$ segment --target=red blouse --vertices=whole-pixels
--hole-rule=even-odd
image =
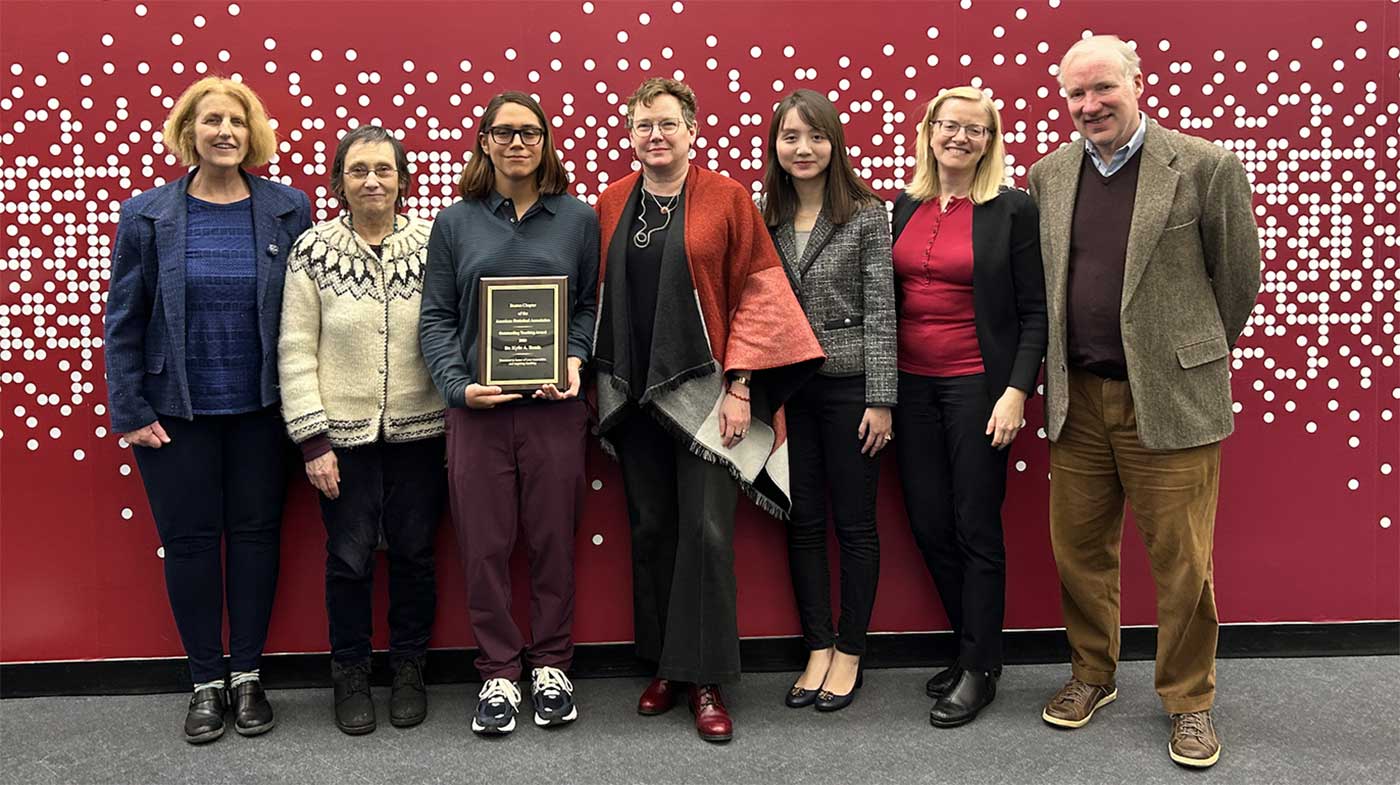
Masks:
[[[966,199],[952,198],[945,211],[936,197],[919,206],[910,218],[893,249],[893,266],[901,296],[898,317],[898,367],[900,371],[926,376],[953,377],[983,373],[984,369],[975,327],[973,287],[972,203]]]

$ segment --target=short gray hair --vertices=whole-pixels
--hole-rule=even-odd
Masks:
[[[1058,80],[1063,87],[1063,73],[1067,65],[1077,57],[1090,54],[1105,53],[1116,56],[1121,62],[1122,76],[1130,82],[1141,73],[1139,57],[1134,48],[1115,35],[1094,35],[1080,40],[1068,49],[1060,61]]]

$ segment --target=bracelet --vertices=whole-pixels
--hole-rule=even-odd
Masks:
[[[731,387],[726,390],[726,394],[746,403],[750,402],[750,398],[736,393],[732,387]]]

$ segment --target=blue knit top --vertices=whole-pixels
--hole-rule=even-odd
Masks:
[[[186,267],[186,370],[193,412],[198,415],[245,413],[261,408],[260,398],[262,355],[257,304],[257,274],[251,198],[224,205],[203,201],[187,194]]]

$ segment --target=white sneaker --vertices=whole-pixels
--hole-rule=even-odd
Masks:
[[[504,735],[513,731],[521,695],[520,691],[512,681],[504,678],[494,678],[485,682],[479,693],[479,701],[472,720],[472,731],[484,735]]]
[[[573,699],[571,682],[562,670],[549,666],[532,669],[532,702],[534,706],[534,720],[536,725],[542,727],[564,724],[576,720],[579,714]]]

